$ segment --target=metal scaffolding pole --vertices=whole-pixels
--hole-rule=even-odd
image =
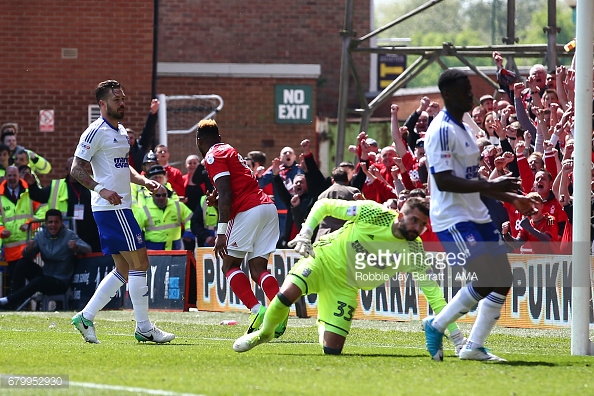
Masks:
[[[349,50],[353,34],[352,30],[353,18],[353,4],[354,0],[347,0],[344,27],[341,35],[343,39],[341,57],[340,82],[339,91],[338,110],[337,114],[338,118],[338,126],[335,162],[338,166],[343,160],[343,153],[345,142],[346,116],[348,104],[348,95],[350,71],[349,64]]]

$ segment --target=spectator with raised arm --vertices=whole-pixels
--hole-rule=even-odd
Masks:
[[[145,155],[151,150],[155,149],[156,139],[156,133],[155,129],[158,118],[158,109],[160,103],[158,99],[151,99],[150,110],[146,121],[140,136],[137,140],[136,133],[132,128],[126,128],[127,133],[130,146],[129,163],[139,174],[142,170],[142,166]]]
[[[433,118],[434,114],[439,113],[439,105],[435,102],[431,102],[430,97],[425,96],[420,99],[419,107],[412,113],[408,117],[404,124],[408,131],[408,135],[406,141],[411,150],[414,150],[417,140],[423,137],[429,124]],[[432,115],[428,114],[431,109]],[[436,105],[438,109],[435,109]]]
[[[282,180],[286,190],[291,194],[294,194],[294,177],[303,172],[296,160],[296,156],[293,148],[287,146],[281,149],[279,157],[281,161],[280,168],[278,175]],[[288,211],[291,206],[286,206],[284,201],[279,196],[280,190],[273,186],[273,200],[278,212],[279,226],[281,232],[277,247],[282,248],[284,244],[290,239],[283,239],[283,230],[292,228],[284,225],[288,217]],[[258,183],[261,189],[265,190],[268,185],[273,184],[274,177],[272,167],[269,167],[260,178],[258,176]]]
[[[331,185],[330,180],[327,180],[320,171],[311,151],[311,145],[310,140],[306,139],[301,142],[303,160],[308,170],[303,174],[296,175],[293,180],[294,192],[292,196],[285,187],[283,190],[284,183],[280,175],[281,169],[280,162],[280,158],[274,158],[272,168],[274,178],[273,180],[275,192],[287,207],[289,207],[291,216],[287,217],[283,234],[280,239],[283,246],[295,235],[295,230],[291,231],[294,224],[298,233],[304,220],[316,201],[320,193]]]

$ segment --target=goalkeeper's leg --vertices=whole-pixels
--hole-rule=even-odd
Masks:
[[[276,297],[274,297],[266,311],[261,329],[261,333],[265,335],[272,335],[279,324],[283,322],[288,316],[291,305],[296,301],[304,294],[300,287],[291,281],[297,278],[289,275]]]

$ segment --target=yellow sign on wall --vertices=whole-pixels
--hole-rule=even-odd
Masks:
[[[514,277],[513,286],[504,305],[498,325],[509,327],[549,329],[571,326],[571,275],[572,265],[570,256],[509,255]],[[404,273],[398,274],[387,282],[373,290],[360,290],[358,305],[354,318],[359,319],[408,321],[421,319],[430,314],[430,308],[412,275]],[[244,305],[229,289],[228,283],[220,268],[222,264],[214,255],[211,248],[200,248],[196,250],[197,261],[197,309],[207,311],[247,311]],[[281,285],[289,271],[301,257],[292,250],[276,250],[269,260],[269,269]],[[464,285],[465,281],[460,268],[447,267],[440,283],[443,288],[445,298],[449,300]],[[317,316],[317,296],[313,295],[305,299],[308,315]],[[256,296],[262,303],[266,303],[263,291],[252,282]],[[471,324],[476,316],[476,311],[472,311],[459,320]],[[594,322],[591,305],[589,310],[591,327]],[[589,287],[592,294],[592,284],[586,286],[578,284],[574,287]],[[294,305],[291,309],[291,314],[295,315]],[[590,264],[594,270],[594,259]]]

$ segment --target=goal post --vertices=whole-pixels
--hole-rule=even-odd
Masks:
[[[159,143],[168,146],[168,135],[181,134],[188,134],[194,132],[198,124],[201,120],[213,118],[223,107],[224,102],[221,96],[215,94],[203,95],[184,95],[168,96],[164,94],[158,94],[157,97],[160,103],[158,120],[159,124]]]

